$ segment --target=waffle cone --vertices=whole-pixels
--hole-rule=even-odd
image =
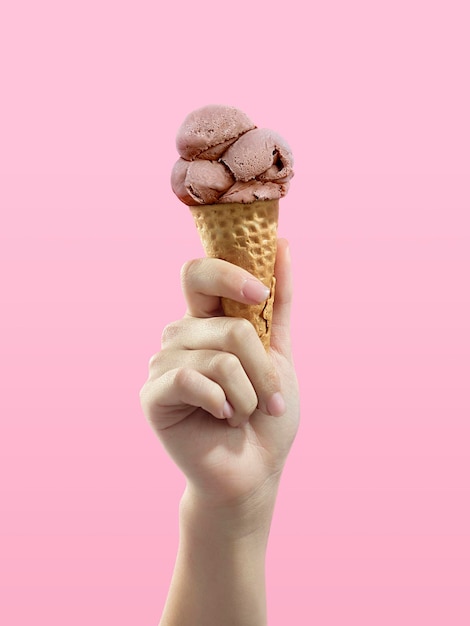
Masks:
[[[271,331],[275,285],[274,268],[277,244],[278,200],[263,200],[248,204],[236,203],[229,203],[195,206],[190,207],[207,256],[222,259],[241,267],[255,276],[271,290],[268,300],[258,305],[249,305],[222,298],[222,305],[225,315],[232,317],[243,317],[252,323],[266,349],[269,348]]]

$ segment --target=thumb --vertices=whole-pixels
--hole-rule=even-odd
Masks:
[[[290,317],[292,297],[292,290],[291,265],[288,240],[279,238],[278,243],[275,267],[274,271],[276,279],[272,326],[271,335],[271,347],[285,357],[290,358],[291,352],[290,325]]]

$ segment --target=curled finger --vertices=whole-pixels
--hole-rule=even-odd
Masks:
[[[204,258],[186,262],[183,266],[181,272],[181,280],[183,292],[187,303],[187,313],[194,317],[210,317],[221,314],[220,297],[228,298],[246,304],[259,304],[268,298],[270,291],[261,281],[245,270],[224,260],[212,258]]]
[[[197,370],[187,367],[180,367],[169,370],[157,378],[148,379],[141,392],[141,401],[144,413],[149,421],[158,429],[162,430],[174,425],[187,417],[197,408],[202,409],[219,419],[226,419],[234,414],[229,407],[224,390],[215,382]]]

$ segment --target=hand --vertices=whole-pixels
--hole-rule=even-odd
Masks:
[[[184,318],[165,327],[162,338],[162,349],[150,360],[149,377],[141,391],[141,403],[146,416],[165,448],[187,477],[188,488],[198,501],[214,507],[236,506],[240,503],[265,498],[266,490],[275,492],[281,472],[298,427],[299,413],[298,387],[291,354],[289,325],[292,290],[287,241],[279,240],[275,274],[277,280],[270,351],[266,352],[253,327],[246,320],[224,317],[220,305],[220,297],[227,297],[241,302],[258,303],[266,298],[257,280],[245,271],[222,260],[207,258],[186,263],[182,271],[182,282],[188,310]],[[258,298],[252,297],[258,288]]]

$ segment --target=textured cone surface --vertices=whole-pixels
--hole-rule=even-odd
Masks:
[[[207,256],[218,258],[240,266],[255,276],[271,290],[269,299],[259,305],[247,305],[223,298],[222,304],[225,315],[233,317],[243,317],[252,323],[266,349],[269,348],[275,287],[274,268],[277,244],[278,200],[255,201],[249,204],[233,203],[194,206],[190,207]]]

